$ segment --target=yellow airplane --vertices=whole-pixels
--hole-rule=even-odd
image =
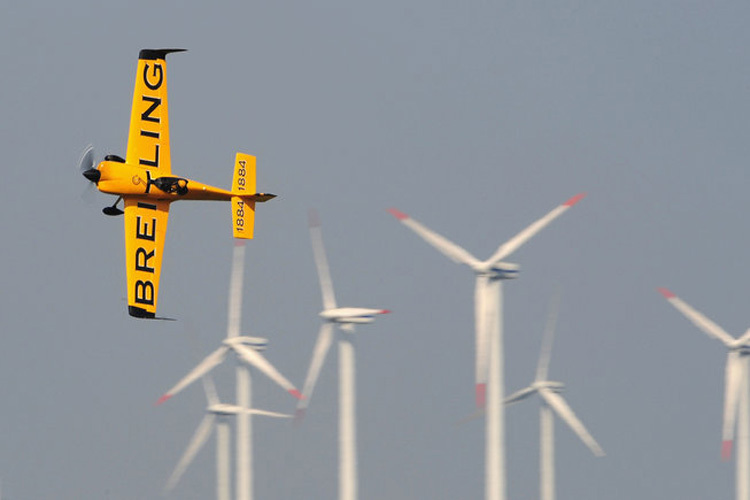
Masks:
[[[156,317],[159,280],[170,204],[178,200],[218,200],[231,202],[233,233],[235,238],[253,239],[255,204],[273,199],[275,195],[256,192],[256,157],[237,152],[231,190],[225,190],[181,177],[173,176],[171,172],[167,90],[166,55],[183,49],[144,49],[139,52],[126,158],[108,154],[95,168],[93,148],[89,147],[83,154],[79,166],[84,176],[102,192],[119,196],[114,204],[103,209],[106,215],[114,216],[124,214],[127,275],[128,312],[132,317],[154,319],[168,319]],[[116,207],[121,199],[125,210]]]

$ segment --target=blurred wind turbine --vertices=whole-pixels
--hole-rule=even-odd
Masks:
[[[486,500],[506,500],[504,408],[502,404],[504,391],[501,280],[517,278],[519,270],[519,265],[503,261],[532,237],[584,197],[586,193],[581,193],[566,201],[501,245],[489,259],[480,261],[466,250],[431,230],[402,212],[394,208],[387,210],[395,217],[443,254],[455,262],[469,266],[476,276],[475,295],[475,335],[476,349],[475,366],[476,408],[485,408],[486,402],[485,495]]]
[[[735,339],[722,328],[686,303],[666,288],[658,288],[659,292],[677,309],[697,327],[709,336],[722,342],[728,350],[725,372],[725,388],[722,433],[722,459],[728,461],[731,457],[733,440],[736,425],[738,440],[736,470],[736,499],[741,500],[750,500],[750,401],[748,397],[748,361],[750,354],[750,328],[740,337]]]
[[[548,380],[548,371],[559,304],[559,295],[553,299],[548,317],[535,379],[531,385],[514,393],[505,400],[505,404],[512,404],[537,393],[542,400],[540,408],[540,500],[555,500],[554,430],[554,413],[570,427],[573,431],[595,455],[599,457],[604,456],[604,452],[577,417],[564,399],[559,394],[564,388],[564,383]]]
[[[215,427],[217,435],[217,453],[216,457],[217,471],[217,500],[230,500],[229,485],[230,481],[229,458],[230,453],[229,436],[229,417],[237,417],[241,415],[259,415],[280,418],[290,418],[291,415],[261,410],[244,408],[237,405],[223,404],[219,401],[214,384],[206,375],[203,380],[207,401],[206,415],[197,428],[192,438],[165,486],[165,493],[171,491],[178,482]]]
[[[235,240],[228,311],[227,337],[219,348],[208,356],[156,402],[160,404],[173,396],[223,362],[229,352],[233,352],[239,362],[236,368],[236,386],[237,406],[244,408],[251,408],[251,383],[249,367],[253,366],[298,399],[302,399],[301,393],[272,365],[258,352],[267,346],[267,340],[255,337],[238,336],[240,327],[245,245],[243,240]],[[236,496],[237,500],[250,500],[252,496],[251,422],[249,412],[236,413],[237,424],[236,433],[236,455],[237,459]]]
[[[355,325],[373,322],[376,315],[385,314],[391,311],[380,309],[337,307],[331,277],[323,243],[319,219],[316,211],[312,210],[309,213],[309,223],[314,256],[322,294],[324,310],[319,314],[324,320],[315,345],[311,362],[302,391],[303,397],[298,404],[296,415],[298,423],[303,417],[333,338],[333,328],[336,323],[343,334],[338,336],[339,357],[339,500],[355,500],[358,493],[357,476],[355,365],[355,355],[351,337],[355,329]]]

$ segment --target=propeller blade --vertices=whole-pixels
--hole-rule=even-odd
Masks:
[[[207,373],[224,360],[228,350],[228,346],[222,346],[208,356],[191,371],[173,387],[163,395],[159,399],[156,404],[161,404],[173,396],[178,393],[197,379]]]
[[[539,394],[544,400],[555,412],[573,431],[596,456],[601,457],[605,455],[604,451],[596,441],[590,434],[582,423],[576,416],[570,407],[560,395],[548,389],[544,388],[539,390]]]
[[[730,459],[731,455],[738,409],[738,403],[740,395],[740,390],[745,390],[743,387],[743,361],[737,351],[729,351],[725,368],[725,392],[723,414],[722,437],[722,459],[726,461]]]
[[[464,249],[440,235],[434,232],[407,215],[394,208],[391,208],[387,210],[390,213],[405,225],[411,229],[427,242],[456,263],[461,263],[466,264],[473,268],[481,264],[476,258]]]
[[[328,351],[331,345],[333,337],[333,324],[325,321],[321,326],[314,348],[311,361],[303,387],[303,393],[304,398],[298,402],[296,416],[298,420],[302,417],[307,406],[308,405]]]
[[[706,334],[721,341],[727,346],[731,347],[735,340],[732,336],[728,334],[725,330],[686,303],[669,290],[665,288],[658,288],[658,290],[667,300],[696,326]]]
[[[84,150],[79,160],[78,165],[79,172],[82,174],[88,170],[92,169],[94,166],[94,150],[93,145],[89,144]]]
[[[327,310],[336,308],[336,302],[328,263],[323,242],[320,223],[317,211],[311,209],[309,212],[309,225],[314,256],[320,284],[323,302],[323,307]]]
[[[488,259],[485,263],[493,264],[508,256],[516,250],[547,225],[581,200],[585,195],[585,193],[580,193],[557,207],[544,216],[533,223],[505,243],[500,246],[493,256]]]
[[[82,153],[78,163],[78,172],[89,180],[86,187],[82,192],[80,198],[87,204],[92,204],[95,198],[96,191],[95,187],[97,183],[91,178],[85,172],[90,171],[94,168],[94,161],[95,155],[93,146],[89,144]]]
[[[230,345],[237,355],[247,364],[254,367],[263,373],[295,397],[299,399],[303,398],[302,394],[295,388],[293,384],[289,381],[272,365],[258,352],[240,343],[234,343]]]
[[[536,377],[535,381],[540,381],[547,380],[548,374],[548,370],[554,338],[557,318],[559,310],[560,294],[559,290],[551,300],[547,317],[540,356],[537,369]]]
[[[165,491],[170,491],[177,484],[187,468],[190,464],[197,453],[204,444],[212,432],[215,416],[210,414],[205,416],[199,425],[186,449],[180,459],[172,474],[169,478],[165,486]]]

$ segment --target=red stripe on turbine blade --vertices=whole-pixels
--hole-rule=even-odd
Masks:
[[[394,208],[389,208],[388,211],[390,213],[399,220],[403,220],[408,218],[408,216],[402,212]]]
[[[156,403],[156,405],[159,405],[163,403],[172,397],[172,395],[170,394],[163,394]]]
[[[244,246],[246,240],[244,239],[239,238],[235,238],[235,242],[234,245],[235,247]]]
[[[290,389],[288,392],[296,398],[300,400],[305,399],[303,395],[296,389]]]
[[[670,299],[675,297],[676,295],[666,288],[660,287],[656,289],[667,299]]]
[[[391,310],[385,309],[379,311],[379,314],[387,314],[391,313]]]
[[[586,196],[586,193],[579,193],[568,200],[563,204],[564,206],[571,207],[577,203]]]
[[[486,404],[486,383],[480,383],[476,385],[476,404],[477,408],[484,408]]]
[[[730,460],[732,453],[732,448],[733,442],[730,440],[726,440],[722,442],[722,461],[726,461]]]

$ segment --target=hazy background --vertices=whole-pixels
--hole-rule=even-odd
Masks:
[[[168,56],[173,172],[218,186],[229,187],[236,150],[258,155],[258,188],[280,196],[257,211],[256,239],[248,245],[242,332],[269,337],[268,359],[301,387],[318,328],[321,303],[307,227],[307,209],[318,208],[339,304],[388,308],[394,311],[356,334],[361,499],[481,499],[484,489],[484,423],[455,424],[473,408],[473,275],[425,244],[384,210],[396,206],[483,259],[525,226],[579,191],[589,196],[512,256],[523,267],[520,279],[505,286],[506,391],[515,391],[533,378],[548,301],[558,283],[564,292],[549,376],[567,383],[565,397],[608,454],[597,460],[560,421],[556,425],[559,499],[601,500],[733,498],[734,464],[719,461],[724,349],[682,318],[654,289],[665,285],[737,336],[748,326],[747,191],[750,5],[741,1],[544,1],[218,2],[4,2],[0,15],[0,149],[3,158],[0,194],[2,293],[0,312],[0,471],[4,499],[155,499],[202,416],[206,401],[198,384],[157,409],[152,403],[224,338],[232,246],[229,206],[221,203],[178,203],[171,209],[158,312],[179,322],[133,320],[126,314],[123,222],[99,212],[112,198],[102,196],[88,206],[80,197],[86,183],[75,168],[83,147],[93,142],[99,158],[108,153],[124,155],[138,51],[142,48],[185,47],[190,52]],[[257,499],[325,499],[337,496],[337,354],[332,351],[302,427],[254,419]],[[508,410],[508,493],[513,500],[538,498],[538,401],[531,401]],[[215,443],[209,441],[171,497],[200,500],[215,496]],[[267,380],[254,377],[254,403],[263,409],[293,411],[295,401]],[[233,400],[232,363],[216,373],[221,397]]]

